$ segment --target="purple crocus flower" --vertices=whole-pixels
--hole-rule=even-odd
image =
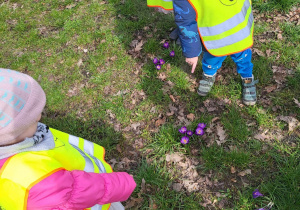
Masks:
[[[163,45],[164,48],[168,49],[169,47],[169,43],[167,42],[166,41]]]
[[[257,198],[263,196],[263,194],[258,191],[260,190],[256,189],[255,189],[252,194],[253,196],[253,198]]]
[[[161,65],[157,64],[159,65],[156,65],[156,69],[159,70],[161,69]]]
[[[180,142],[183,144],[188,144],[189,142],[189,138],[186,136],[185,136],[181,138]]]
[[[193,134],[193,132],[189,130],[185,133],[189,136],[192,136]]]
[[[166,64],[164,63],[166,62],[162,59],[159,60],[160,65]]]
[[[203,135],[204,133],[204,132],[203,128],[199,127],[197,127],[196,131],[195,129],[195,134],[198,135]]]
[[[155,57],[153,60],[153,63],[156,64],[159,62],[158,58]]]
[[[199,123],[197,127],[199,127],[203,129],[207,126],[206,125],[205,123]]]
[[[169,57],[174,57],[175,56],[175,52],[173,51],[171,51],[169,55],[171,56]]]
[[[181,127],[179,130],[180,133],[185,134],[187,132],[187,128],[184,126],[185,127]]]

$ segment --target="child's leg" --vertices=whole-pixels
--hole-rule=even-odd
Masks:
[[[200,79],[200,83],[197,93],[202,96],[206,96],[211,89],[213,85],[215,80],[215,76],[218,69],[221,68],[222,64],[226,57],[227,56],[220,57],[216,57],[205,51],[204,50],[203,60],[202,58],[203,77],[201,81]]]
[[[207,52],[204,52],[202,62],[202,67],[204,74],[208,76],[212,76],[216,74],[217,70],[221,68],[223,62],[227,56],[219,57],[214,56]]]
[[[240,74],[242,78],[252,78],[253,65],[251,61],[252,57],[252,53],[251,49],[248,49],[242,52],[231,55],[231,57],[236,64],[237,66],[237,73],[239,73]]]
[[[252,57],[252,51],[249,49],[245,50],[245,51],[231,55],[232,59],[236,63],[237,67],[237,72],[241,75],[242,79],[243,91],[243,103],[247,105],[252,105],[256,104],[257,98],[256,93],[256,89],[255,84],[259,81],[255,81],[252,73],[253,71],[253,65],[251,61]]]

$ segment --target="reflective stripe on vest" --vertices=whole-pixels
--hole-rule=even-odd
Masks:
[[[162,8],[166,10],[172,10],[173,8],[173,1],[171,0],[147,0],[147,6],[150,7],[158,7]]]
[[[6,192],[1,194],[0,199],[0,205],[7,210],[17,210],[27,209],[27,202],[29,191],[34,185],[54,173],[60,170],[83,170],[89,172],[101,173],[105,172],[110,173],[112,172],[110,165],[106,163],[104,159],[105,151],[103,147],[83,139],[65,133],[54,129],[50,129],[55,143],[55,148],[50,150],[34,152],[23,152],[15,155],[8,159],[2,167],[0,171],[0,192]],[[110,204],[106,204],[104,205],[96,205],[87,209],[98,210],[109,210]]]
[[[94,157],[94,145],[93,143],[78,137],[71,135],[69,135],[69,142],[74,148],[78,150],[85,159],[86,161],[86,165],[84,171],[89,172],[94,172],[95,169],[94,164],[97,166],[97,173],[106,173],[106,170],[104,166],[101,161]],[[82,149],[82,144],[79,143],[82,142],[83,142],[83,147]],[[89,157],[87,155],[88,153]],[[81,148],[80,146],[81,144]],[[92,157],[92,161],[91,159]]]

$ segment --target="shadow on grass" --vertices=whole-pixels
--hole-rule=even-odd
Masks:
[[[108,161],[113,158],[119,159],[123,156],[116,149],[116,145],[125,142],[122,133],[116,132],[112,126],[104,122],[104,120],[100,119],[95,120],[91,119],[87,120],[88,121],[83,121],[70,115],[64,113],[56,112],[50,110],[46,108],[43,114],[41,122],[42,122],[49,126],[53,128],[70,134],[76,136],[80,137],[98,144],[104,147],[106,152],[105,156],[105,160]]]

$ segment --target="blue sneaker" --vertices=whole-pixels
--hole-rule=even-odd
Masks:
[[[252,78],[242,78],[243,92],[243,103],[246,105],[255,105],[257,101],[256,88],[256,86],[255,86],[258,82],[258,80],[254,80],[254,79],[253,75]]]
[[[203,73],[203,77],[201,81],[200,79],[200,84],[198,89],[197,92],[200,96],[206,96],[210,91],[215,81],[216,74],[215,74],[212,76],[207,75]]]

